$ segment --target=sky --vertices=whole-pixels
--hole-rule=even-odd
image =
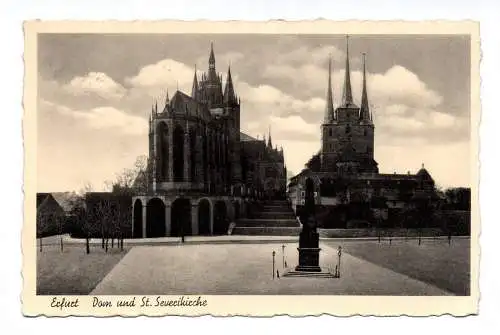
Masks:
[[[332,75],[335,107],[340,103],[344,77],[346,42],[345,36],[336,35],[204,34],[40,34],[38,38],[38,107],[37,192],[76,191],[89,183],[98,191],[119,172],[133,167],[136,157],[147,154],[148,132],[147,120],[153,101],[163,106],[167,89],[171,96],[178,89],[190,94],[195,67],[199,74],[207,70],[210,45],[213,41],[217,69],[225,80],[229,63],[236,92],[241,99],[241,131],[261,139],[271,127],[273,143],[283,147],[288,171],[299,173],[309,158],[320,149],[320,125],[324,117],[328,72],[328,57],[332,57]],[[470,186],[470,39],[465,35],[354,35],[349,37],[349,48],[353,94],[356,104],[361,100],[361,54],[366,53],[368,96],[375,124],[375,157],[381,173],[416,173],[423,163],[440,187]]]

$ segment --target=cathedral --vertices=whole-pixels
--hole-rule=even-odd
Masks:
[[[270,131],[267,140],[259,140],[240,131],[241,99],[237,95],[229,66],[224,85],[222,75],[216,71],[216,61],[212,43],[208,63],[208,70],[199,77],[195,67],[191,94],[177,90],[170,99],[168,94],[162,106],[154,103],[149,120],[149,148],[147,182],[147,192],[133,197],[132,224],[133,237],[149,237],[226,234],[230,224],[244,214],[246,201],[250,198],[286,198],[286,172],[283,149],[273,145]]]
[[[387,174],[379,173],[378,165],[374,158],[374,145],[375,127],[369,104],[366,79],[366,65],[365,54],[363,54],[363,75],[360,107],[354,103],[350,74],[349,46],[347,41],[346,51],[345,72],[342,99],[335,109],[334,105],[331,78],[331,60],[329,60],[328,80],[324,118],[321,127],[321,150],[311,158],[302,172],[292,178],[288,187],[288,196],[295,210],[299,212],[304,201],[305,190],[310,187],[316,197],[315,203],[320,206],[328,219],[324,219],[323,226],[327,228],[367,227],[373,222],[372,210],[374,206],[381,210],[387,221],[388,216],[411,206],[418,198],[430,202],[435,199],[435,189],[434,180],[424,166],[415,174],[408,172],[404,174]],[[357,226],[349,223],[358,222]]]

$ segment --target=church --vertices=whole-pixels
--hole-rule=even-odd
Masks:
[[[286,172],[283,149],[273,145],[270,131],[267,140],[259,140],[240,131],[241,98],[237,95],[229,66],[223,86],[223,75],[217,72],[213,43],[210,49],[207,71],[199,78],[196,67],[190,94],[177,90],[170,99],[168,94],[160,107],[157,102],[153,104],[149,120],[149,146],[147,182],[147,191],[132,198],[132,236],[140,238],[172,236],[227,234],[230,222],[237,220],[245,211],[246,202],[250,198],[284,199],[286,195]]]
[[[300,212],[306,189],[313,191],[315,195],[315,202],[324,217],[322,227],[327,228],[364,228],[374,224],[373,209],[380,215],[382,220],[387,221],[395,218],[397,213],[413,205],[417,200],[431,204],[436,197],[434,180],[424,166],[415,174],[408,172],[404,174],[389,174],[379,173],[378,164],[374,158],[374,149],[375,127],[369,104],[366,77],[366,59],[363,53],[363,75],[360,107],[354,103],[350,72],[349,48],[347,40],[344,79],[342,101],[334,108],[331,74],[331,60],[329,60],[329,69],[324,119],[321,125],[321,150],[311,158],[302,172],[292,178],[288,187],[288,196],[296,212]]]

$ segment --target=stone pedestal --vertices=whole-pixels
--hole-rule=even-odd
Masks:
[[[296,267],[295,271],[312,272],[321,272],[321,269],[319,265],[319,253],[321,249],[319,247],[319,235],[316,231],[304,230],[300,233],[298,253],[299,251],[299,265]]]

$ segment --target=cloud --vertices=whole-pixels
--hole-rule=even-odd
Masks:
[[[128,114],[111,106],[98,107],[87,110],[75,110],[63,105],[58,105],[52,102],[42,100],[41,102],[42,106],[48,107],[62,115],[83,121],[87,126],[93,129],[100,130],[114,129],[119,131],[120,133],[128,135],[147,135],[147,121],[143,118]]]
[[[446,132],[450,132],[450,140],[454,139],[460,134],[464,139],[468,131],[468,124],[465,118],[447,112],[442,96],[437,92],[433,90],[414,73],[402,66],[395,65],[383,73],[367,73],[367,81],[369,101],[378,133],[392,134],[396,135],[404,133],[406,136],[426,138],[430,140],[438,136],[445,141]],[[281,115],[301,115],[306,122],[319,125],[322,121],[323,117],[328,75],[325,56],[323,64],[312,62],[295,66],[286,63],[267,65],[265,73],[266,78],[286,80],[293,82],[288,88],[295,92],[299,91],[307,96],[297,101],[316,102],[308,105],[300,102],[296,108],[286,108]],[[332,72],[332,82],[335,106],[339,106],[342,96],[345,73],[343,69]],[[351,71],[351,79],[355,104],[360,104],[362,87],[362,73],[358,71]],[[282,92],[282,97],[292,96]],[[390,141],[390,136],[382,137]],[[275,93],[274,98],[278,98]]]
[[[63,89],[67,92],[74,95],[85,95],[94,94],[106,99],[120,99],[125,95],[126,89],[121,85],[117,83],[105,73],[99,72],[89,72],[87,75],[74,77],[71,81],[63,86]]]
[[[180,62],[170,59],[165,59],[153,64],[147,65],[140,69],[137,75],[125,79],[126,83],[134,87],[176,87],[177,83],[180,86],[184,87],[188,84],[192,83],[194,72],[192,68]]]

